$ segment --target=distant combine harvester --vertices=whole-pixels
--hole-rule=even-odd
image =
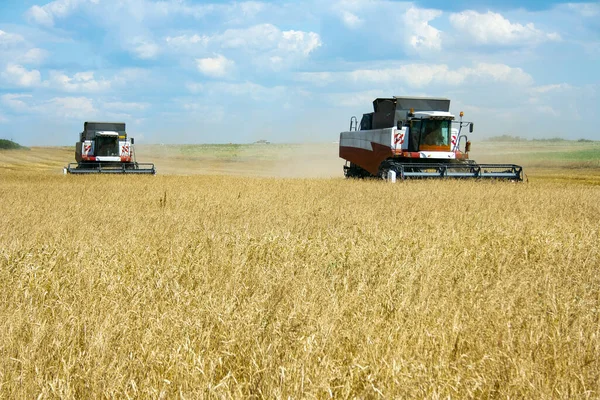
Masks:
[[[153,163],[137,163],[135,153],[134,138],[128,138],[126,131],[126,124],[118,122],[85,122],[83,130],[80,134],[80,138],[75,147],[75,158],[78,163],[71,163],[64,169],[64,173],[75,174],[157,174]]]

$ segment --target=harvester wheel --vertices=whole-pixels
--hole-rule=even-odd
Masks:
[[[369,172],[365,170],[357,165],[353,163],[349,163],[349,165],[345,165],[344,168],[344,174],[346,178],[363,178],[368,177],[370,176]]]
[[[400,174],[400,169],[393,160],[386,160],[381,163],[381,164],[379,168],[379,172],[378,175],[381,179],[385,180],[388,179],[388,175],[390,171],[394,171],[398,177]]]

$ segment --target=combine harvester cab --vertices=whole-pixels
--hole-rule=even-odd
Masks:
[[[468,127],[469,132],[473,133],[473,123],[463,121],[462,111],[458,122],[450,111],[450,100],[442,98],[394,97],[375,99],[373,103],[374,112],[363,115],[359,125],[355,116],[351,118],[349,131],[340,133],[339,156],[345,160],[344,173],[346,177],[380,177],[384,179],[429,178],[450,178],[503,179],[517,181],[523,181],[523,170],[521,166],[510,164],[479,164],[468,158],[471,145],[463,129]]]
[[[134,139],[128,138],[125,128],[125,123],[98,122],[84,122],[84,130],[80,134],[80,140],[76,143],[75,154],[76,163],[71,163],[63,169],[65,173],[76,174],[157,174],[153,163],[138,163],[135,156]]]

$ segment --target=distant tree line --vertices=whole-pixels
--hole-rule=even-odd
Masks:
[[[4,139],[0,139],[0,149],[6,149],[10,150],[17,149],[29,149],[26,147],[22,146],[19,144],[11,140]]]

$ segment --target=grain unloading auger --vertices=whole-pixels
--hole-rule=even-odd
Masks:
[[[75,156],[77,163],[70,163],[64,169],[64,173],[77,174],[157,174],[153,163],[138,163],[135,156],[134,139],[128,138],[125,128],[125,123],[95,122],[84,122],[84,130],[80,134],[80,141],[76,143]]]
[[[468,127],[469,132],[473,132],[473,123],[463,121],[462,111],[458,122],[449,111],[451,100],[442,98],[402,97],[375,99],[373,103],[374,112],[363,115],[359,125],[356,117],[351,118],[349,131],[340,133],[339,156],[345,160],[344,173],[346,177],[366,177],[373,176],[385,179],[389,177],[402,179],[411,178],[457,178],[523,180],[523,170],[521,166],[510,164],[479,164],[468,158],[471,145],[463,129]]]

